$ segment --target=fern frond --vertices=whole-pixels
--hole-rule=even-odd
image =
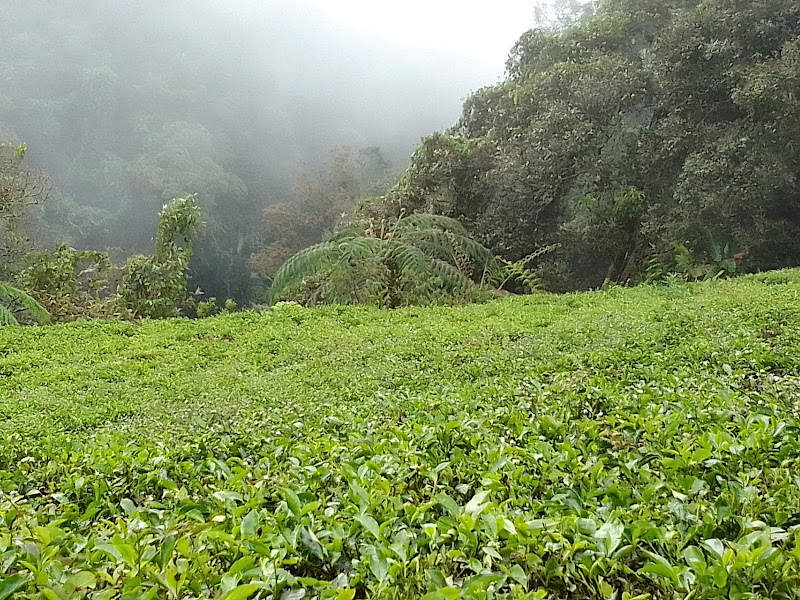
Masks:
[[[0,295],[10,301],[18,304],[20,308],[26,311],[40,324],[46,324],[50,323],[51,319],[50,315],[46,309],[33,298],[25,292],[19,289],[4,283],[0,283]],[[2,320],[2,324],[18,324],[12,314],[11,316],[14,322],[10,323],[5,319]],[[11,312],[8,307],[4,307],[7,312]]]
[[[305,278],[318,272],[323,264],[330,264],[338,259],[339,243],[327,242],[320,243],[302,250],[291,257],[280,267],[273,280],[270,292],[270,299],[272,303],[279,301],[283,293],[289,288],[298,284]]]
[[[461,236],[468,237],[468,233],[464,226],[458,221],[454,219],[440,215],[425,213],[413,213],[398,220],[395,226],[395,230],[397,234],[402,235],[407,232],[415,230],[420,231],[433,229],[443,231],[447,231]]]
[[[443,260],[452,261],[455,249],[455,244],[453,238],[453,234],[444,231],[432,229],[413,231],[409,230],[402,235],[397,237],[398,240],[406,244],[413,245],[421,249],[429,256],[434,256]]]
[[[333,234],[327,242],[337,243],[349,240],[353,238],[364,237],[363,233],[360,229],[354,228],[347,228]]]
[[[279,301],[286,290],[296,286],[304,279],[319,273],[322,269],[334,264],[340,263],[344,265],[353,264],[373,258],[380,253],[385,241],[381,239],[352,235],[336,238],[310,247],[300,251],[285,262],[277,272],[273,281],[271,291],[271,302]]]
[[[4,305],[0,304],[0,326],[7,326],[5,325],[15,326],[19,325],[18,321],[14,316],[12,312]]]
[[[436,276],[440,279],[442,290],[463,294],[474,288],[479,286],[457,268],[449,263],[441,260],[433,259],[431,263],[432,270]]]
[[[386,249],[382,257],[387,260],[391,260],[396,271],[405,276],[410,276],[416,278],[429,277],[432,273],[430,263],[430,258],[421,250],[411,245],[397,241],[393,241],[386,245]]]
[[[401,239],[420,248],[429,256],[448,262],[454,266],[461,267],[464,258],[482,272],[490,271],[494,272],[499,267],[490,250],[467,235],[450,229],[440,229],[431,228],[416,230],[411,229],[403,231]]]
[[[485,278],[486,274],[493,274],[499,271],[500,266],[498,261],[488,248],[468,237],[462,236],[457,239],[458,248],[462,253],[468,257],[471,262],[480,268],[483,273]]]
[[[531,292],[540,289],[541,283],[540,279],[529,269],[528,264],[541,256],[553,251],[559,247],[559,243],[541,247],[517,261],[512,262],[501,258],[496,260],[498,267],[496,270],[488,274],[486,281],[501,289],[509,282],[516,282],[520,284]]]
[[[366,237],[353,237],[339,241],[338,246],[339,259],[351,263],[370,258],[379,254],[385,245],[385,241],[378,238]]]

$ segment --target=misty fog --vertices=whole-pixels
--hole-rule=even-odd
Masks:
[[[286,200],[298,171],[323,163],[334,147],[379,147],[392,173],[402,171],[421,136],[451,125],[458,117],[462,101],[471,91],[496,82],[503,70],[502,56],[530,23],[506,24],[498,39],[453,46],[463,22],[456,19],[417,31],[412,13],[407,23],[389,23],[391,15],[373,25],[352,22],[358,8],[345,1],[338,11],[319,1],[197,0],[135,3],[119,0],[4,0],[0,9],[0,137],[5,142],[26,142],[29,160],[48,175],[54,191],[43,210],[50,229],[39,234],[48,242],[66,241],[81,247],[118,247],[124,252],[147,251],[159,207],[174,196],[197,193],[208,225],[194,272],[210,293],[233,294],[230,274],[202,274],[204,260],[217,271],[236,270],[235,262],[259,245],[256,223],[263,207]],[[481,24],[480,10],[465,4],[459,11],[479,11],[470,18]],[[424,20],[423,3],[416,3],[420,23]]]

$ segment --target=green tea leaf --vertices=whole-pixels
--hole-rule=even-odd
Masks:
[[[256,511],[252,510],[242,519],[241,526],[241,531],[244,536],[252,537],[256,536],[260,521],[259,515]]]
[[[377,539],[380,539],[380,533],[379,526],[375,519],[368,515],[355,515],[355,520],[359,523]]]
[[[388,560],[373,546],[366,546],[366,555],[368,559],[370,569],[375,577],[380,581],[384,581],[387,577],[389,565]]]
[[[514,565],[509,571],[509,575],[516,581],[521,585],[527,589],[528,583],[528,577],[527,575],[520,565]]]
[[[320,560],[325,559],[325,550],[314,532],[303,526],[300,531],[300,541],[314,556]]]
[[[128,565],[132,566],[136,564],[137,560],[137,553],[134,547],[127,543],[118,536],[115,536],[112,540],[112,544],[120,556]]]
[[[714,554],[721,558],[725,551],[723,543],[718,539],[712,538],[702,541],[701,545]]]
[[[96,576],[92,573],[88,571],[82,571],[69,576],[66,582],[67,585],[76,589],[85,588],[93,588],[96,583]]]
[[[124,512],[128,515],[130,515],[136,511],[136,505],[131,500],[127,498],[123,498],[120,502],[120,504]]]
[[[262,588],[254,584],[247,584],[245,585],[241,585],[229,591],[222,596],[220,600],[245,600]]]
[[[619,546],[623,536],[624,530],[624,526],[617,520],[603,524],[597,531],[594,536],[597,541],[601,554],[607,557],[611,556]]]
[[[439,504],[448,511],[450,515],[456,518],[458,517],[461,511],[459,506],[450,496],[445,493],[437,495],[436,499]]]
[[[679,585],[679,581],[677,575],[672,568],[659,562],[654,563],[647,563],[638,571],[642,573],[651,573],[670,580],[676,585]]]
[[[25,586],[28,582],[28,578],[22,575],[18,574],[6,578],[0,581],[0,600],[4,600]]]

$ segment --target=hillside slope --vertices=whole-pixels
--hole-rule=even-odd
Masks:
[[[575,295],[508,298],[488,305],[389,311],[335,307],[311,310],[283,304],[264,314],[246,313],[199,320],[0,329],[0,598],[252,598],[353,597],[440,598],[620,598],[727,597],[800,598],[800,438],[800,271],[783,271],[706,284],[613,290]]]

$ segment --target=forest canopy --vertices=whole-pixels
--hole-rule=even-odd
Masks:
[[[603,0],[568,13],[573,17],[550,29],[534,29],[523,35],[510,53],[505,81],[474,93],[465,103],[461,118],[450,130],[427,137],[414,155],[412,166],[380,207],[387,215],[408,211],[433,212],[460,219],[489,249],[514,260],[539,247],[558,243],[558,250],[543,258],[536,269],[548,289],[560,291],[597,287],[607,280],[623,284],[640,282],[673,270],[694,277],[739,266],[748,270],[800,265],[800,147],[800,5],[791,0],[742,1],[738,0]]]

